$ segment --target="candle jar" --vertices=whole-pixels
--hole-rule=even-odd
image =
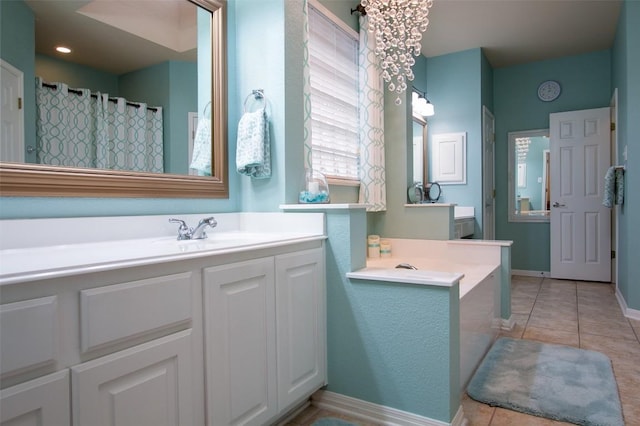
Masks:
[[[302,188],[299,194],[299,203],[329,203],[330,201],[328,184],[325,175],[317,170],[307,169],[305,171]]]

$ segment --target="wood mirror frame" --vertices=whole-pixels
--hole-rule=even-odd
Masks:
[[[226,58],[226,0],[188,0],[210,11],[212,15],[211,29],[212,61],[211,67],[212,83],[211,122],[212,128],[212,176],[203,177],[172,174],[165,174],[63,167],[13,163],[0,163],[0,196],[51,196],[74,197],[124,197],[147,198],[228,198],[227,120],[226,108],[227,98]]]

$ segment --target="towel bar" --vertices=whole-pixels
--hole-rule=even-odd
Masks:
[[[247,112],[247,102],[251,99],[252,95],[256,101],[262,100],[265,108],[266,106],[266,97],[264,94],[264,90],[262,89],[255,89],[251,91],[251,92],[245,99],[243,105],[243,112]]]

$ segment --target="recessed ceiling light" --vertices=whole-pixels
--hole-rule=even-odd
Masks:
[[[62,46],[58,46],[57,48],[56,46],[56,51],[60,52],[61,53],[67,54],[71,52],[71,49],[67,47]]]

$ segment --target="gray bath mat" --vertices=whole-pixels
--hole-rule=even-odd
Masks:
[[[311,425],[313,426],[358,426],[353,423],[348,422],[340,419],[327,417],[328,418],[323,418],[316,421]]]
[[[579,425],[618,426],[624,425],[619,397],[610,359],[601,353],[566,346],[546,344],[520,339],[500,338],[494,344],[482,362],[469,384],[467,392],[471,398],[484,403],[550,419],[574,423]]]

